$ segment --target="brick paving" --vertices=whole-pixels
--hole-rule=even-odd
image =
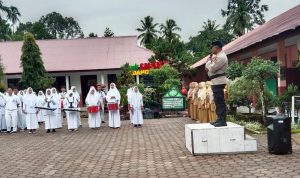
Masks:
[[[282,178],[287,177],[300,177],[300,135],[293,135],[293,154],[281,156],[273,155],[268,154],[267,150],[266,135],[254,136],[258,139],[259,151],[254,154],[220,155],[192,156],[185,147],[184,136],[184,124],[194,122],[187,118],[168,118],[166,119],[158,119],[146,120],[143,128],[133,128],[128,121],[122,121],[121,129],[112,129],[108,128],[106,123],[100,130],[92,130],[88,129],[86,119],[83,122],[83,127],[76,132],[68,132],[65,125],[63,129],[59,129],[57,133],[46,134],[44,129],[40,129],[37,134],[33,135],[23,132],[10,135],[0,134],[0,177],[44,177],[82,177],[108,177],[112,178],[117,177],[128,177],[132,178],[137,177],[141,178],[146,177],[164,177],[173,178],[180,177],[184,178],[189,177],[245,177],[249,178],[256,177],[278,177]]]

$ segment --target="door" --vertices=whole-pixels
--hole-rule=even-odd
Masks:
[[[81,91],[82,95],[81,98],[82,96],[81,100],[82,98],[82,103],[85,104],[85,100],[91,86],[96,86],[97,82],[97,75],[83,75],[85,76],[81,76]]]

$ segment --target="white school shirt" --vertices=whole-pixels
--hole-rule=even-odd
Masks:
[[[10,96],[9,94],[5,96],[6,105],[5,110],[10,110],[8,111],[16,110],[18,109],[18,105],[22,104],[21,103],[21,102],[18,96],[14,95],[12,95]]]

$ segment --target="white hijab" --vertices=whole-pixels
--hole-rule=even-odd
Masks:
[[[28,89],[27,87],[26,93],[23,97],[23,100],[24,104],[29,105],[31,106],[36,104],[37,98],[37,97],[34,92],[32,88],[30,86]],[[32,90],[32,93],[29,93],[29,90]]]
[[[45,97],[48,99],[49,99],[53,96],[52,95],[51,89],[46,89]],[[48,93],[49,90],[50,92],[50,94],[46,94]]]
[[[116,83],[111,83],[110,86],[113,85],[114,87],[112,90],[111,86],[107,94],[106,99],[108,102],[115,102],[117,101],[120,105],[120,101],[121,97],[119,92],[115,84]],[[115,99],[111,99],[111,97],[115,97]]]
[[[92,106],[98,106],[100,101],[100,97],[95,88],[95,87],[92,86],[92,88],[91,86],[88,94],[86,98],[86,101],[87,105]],[[94,94],[92,94],[92,91],[94,91]]]
[[[77,99],[79,103],[80,99],[80,95],[77,90],[75,86],[73,86],[72,85],[71,90],[73,92],[73,96],[76,98],[74,99]],[[76,91],[73,91],[74,90]]]
[[[69,103],[72,103],[72,107],[74,108],[78,106],[78,104],[75,96],[74,95],[73,91],[71,90],[69,90],[65,96],[64,103],[64,105],[68,108],[69,108],[71,104]],[[72,94],[72,96],[69,95]]]
[[[39,91],[37,96],[37,100],[40,106],[42,103],[42,106],[45,101],[45,96],[43,92],[44,91]],[[40,94],[42,95],[39,95]]]
[[[130,104],[135,107],[138,107],[143,106],[143,100],[142,102],[143,97],[141,93],[139,91],[138,87],[135,86],[133,89],[132,93],[131,94],[131,102]],[[137,88],[137,92],[134,91],[135,88]]]

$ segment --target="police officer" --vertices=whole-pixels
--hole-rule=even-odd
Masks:
[[[222,50],[223,45],[221,41],[214,41],[213,43],[212,41],[211,52],[212,52],[206,63],[206,70],[210,79],[212,83],[212,88],[214,99],[216,106],[217,120],[211,124],[217,127],[227,126],[226,120],[227,110],[225,101],[224,96],[224,92],[225,84],[226,86],[228,80],[225,73],[227,69],[228,65],[228,60],[226,55]]]

